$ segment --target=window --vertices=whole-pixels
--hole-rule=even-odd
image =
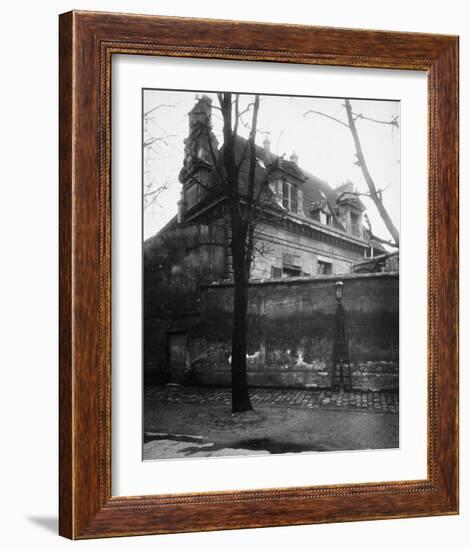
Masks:
[[[332,263],[330,262],[318,260],[318,274],[323,275],[333,274],[332,273]]]
[[[301,276],[302,273],[301,268],[301,256],[289,253],[283,253],[282,258],[282,277],[292,277]]]
[[[320,211],[320,216],[319,221],[324,224],[330,226],[332,225],[332,217],[330,214],[323,212],[325,211]]]
[[[272,266],[271,271],[271,278],[273,278],[277,279],[282,277],[282,268]]]
[[[361,228],[360,219],[360,215],[356,213],[351,212],[350,214],[351,218],[351,232],[353,235],[360,236]]]
[[[291,267],[287,266],[283,266],[283,277],[297,277],[301,276],[301,269],[299,268]]]
[[[298,191],[296,186],[290,183],[283,179],[282,189],[283,193],[282,202],[284,208],[292,212],[298,213]]]

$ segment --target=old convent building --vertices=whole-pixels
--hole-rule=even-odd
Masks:
[[[227,198],[213,159],[222,152],[215,135],[199,131],[202,121],[211,121],[211,101],[206,95],[198,99],[189,114],[189,134],[185,141],[185,151],[180,174],[181,192],[177,215],[155,235],[144,242],[144,311],[145,365],[148,373],[160,380],[167,381],[178,372],[197,372],[203,363],[216,370],[224,363],[227,343],[215,336],[219,327],[211,329],[214,341],[211,345],[198,334],[211,306],[207,299],[211,285],[230,285],[232,268]],[[290,292],[299,293],[303,280],[318,284],[334,275],[341,277],[368,277],[355,274],[355,266],[384,255],[384,248],[371,238],[363,222],[364,205],[355,193],[351,181],[335,188],[304,169],[294,152],[288,159],[271,152],[269,139],[265,139],[262,147],[256,146],[256,183],[266,182],[267,190],[264,196],[263,212],[256,228],[255,254],[251,269],[252,284],[290,283],[282,285],[286,304],[290,303]],[[249,161],[243,157],[247,149],[245,139],[239,136],[236,141],[236,155],[239,165],[239,182],[242,189],[248,177]],[[306,351],[299,355],[294,354],[283,359],[285,365],[306,364]],[[262,344],[255,343],[252,350],[267,358],[267,342]],[[217,306],[230,309],[230,293],[221,290],[217,295],[228,302]],[[315,365],[328,363],[326,347]],[[260,303],[248,306],[254,310],[269,307]],[[199,346],[208,348],[203,354]]]

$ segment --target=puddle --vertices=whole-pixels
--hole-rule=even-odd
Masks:
[[[227,442],[215,444],[211,447],[211,451],[217,451],[225,449],[237,450],[260,451],[264,451],[273,454],[295,453],[308,452],[321,452],[328,449],[318,445],[278,441],[267,438],[252,438],[248,439],[239,440],[232,442]],[[202,447],[196,446],[190,446],[184,449],[185,455],[190,455],[201,451]],[[208,450],[208,445],[206,445],[204,450]]]
[[[158,440],[167,440],[180,442],[203,443],[204,438],[202,436],[198,436],[183,434],[158,433],[150,432],[144,432],[143,442],[146,443]]]
[[[310,451],[322,451],[327,450],[320,446],[316,446],[312,444],[307,444],[285,441],[279,441],[268,438],[253,438],[242,440],[230,445],[226,445],[226,447],[241,448],[251,450],[265,450],[273,454],[292,453],[296,453]]]
[[[241,451],[242,455],[244,450],[249,451],[263,451],[267,453],[276,454],[310,452],[321,452],[329,450],[322,446],[309,443],[299,443],[287,441],[280,441],[269,438],[254,438],[242,439],[234,441],[212,442],[200,436],[195,436],[183,434],[155,433],[147,432],[144,435],[144,443],[148,443],[153,441],[189,443],[187,447],[180,447],[178,453],[185,456],[191,456],[202,452],[209,453],[214,453],[220,451]]]

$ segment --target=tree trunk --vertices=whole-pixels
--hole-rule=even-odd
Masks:
[[[245,249],[246,234],[236,211],[232,212],[232,240],[231,244],[233,260],[234,286],[234,301],[231,362],[232,390],[232,413],[244,412],[252,410],[248,389],[247,374],[247,321],[248,299],[249,273],[246,262]]]
[[[232,388],[232,413],[238,413],[252,410],[247,383],[247,325],[248,291],[250,264],[247,260],[251,252],[247,252],[247,238],[248,224],[241,206],[238,177],[234,146],[238,119],[238,95],[235,102],[236,116],[236,125],[234,131],[232,127],[232,97],[230,93],[219,94],[220,104],[224,122],[223,128],[224,142],[223,153],[224,165],[227,181],[228,195],[230,207],[231,241],[234,281],[234,297],[233,320],[231,364]],[[245,211],[245,216],[249,215]]]
[[[244,276],[234,278],[234,307],[232,341],[232,359],[231,364],[232,386],[232,412],[235,413],[243,412],[252,410],[248,388],[247,377],[247,320],[248,298],[248,281],[244,281]]]

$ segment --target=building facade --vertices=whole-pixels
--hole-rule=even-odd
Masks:
[[[181,192],[177,216],[155,235],[144,242],[144,360],[146,376],[150,381],[167,382],[173,380],[172,362],[189,363],[190,336],[201,321],[202,293],[207,285],[227,283],[232,280],[231,233],[226,198],[217,165],[217,159],[222,150],[211,130],[211,99],[205,95],[197,100],[189,115],[189,134],[185,141],[185,152],[180,176]],[[362,220],[365,207],[356,195],[351,181],[334,190],[329,184],[303,169],[294,152],[288,160],[271,153],[269,140],[265,139],[263,147],[256,147],[255,184],[265,184],[263,211],[255,231],[255,251],[250,276],[253,281],[313,279],[347,275],[355,272],[355,265],[385,253],[380,244],[370,238]],[[239,181],[242,189],[248,177],[249,161],[244,156],[248,146],[242,137],[236,140],[236,155],[239,168]],[[289,302],[290,285],[283,285]]]
[[[362,221],[364,206],[354,193],[353,183],[349,182],[334,190],[328,183],[302,169],[294,152],[288,160],[271,153],[269,140],[265,139],[263,148],[257,147],[256,183],[268,180],[268,187],[264,202],[264,214],[256,230],[257,244],[251,274],[252,278],[273,278],[295,276],[309,276],[352,272],[354,263],[383,252],[382,247],[370,240]],[[224,278],[231,279],[230,230],[224,208],[224,193],[219,193],[220,177],[214,165],[214,157],[220,153],[215,135],[201,131],[202,127],[211,128],[211,101],[206,95],[197,101],[189,115],[189,135],[185,142],[185,156],[180,178],[182,186],[179,214],[174,223],[191,224],[223,225],[226,230],[224,245],[225,260]],[[246,141],[241,138],[236,141],[236,154],[240,163],[240,184],[242,188],[248,176],[248,159],[241,158],[246,148]]]

